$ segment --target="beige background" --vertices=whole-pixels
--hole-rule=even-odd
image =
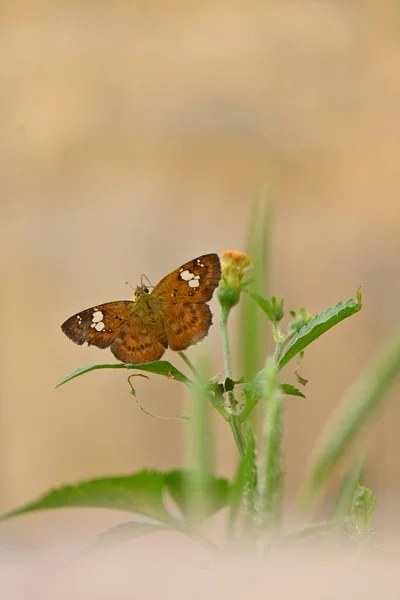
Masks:
[[[81,378],[56,391],[53,386],[76,367],[110,359],[108,351],[76,347],[63,336],[58,325],[70,315],[93,304],[131,296],[125,280],[135,285],[144,271],[154,282],[184,261],[205,252],[244,247],[251,200],[264,183],[271,187],[276,202],[273,247],[273,292],[285,296],[288,309],[304,305],[313,313],[354,295],[360,283],[363,287],[365,310],[320,340],[307,354],[302,373],[309,379],[306,401],[287,399],[287,489],[295,490],[320,429],[340,397],[397,323],[399,300],[400,7],[396,1],[278,1],[208,2],[156,1],[72,2],[34,0],[0,3],[0,178],[1,202],[0,261],[2,321],[0,431],[0,503],[2,510],[30,500],[50,486],[102,474],[123,473],[147,467],[170,468],[187,463],[183,450],[186,423],[155,421],[138,410],[121,371],[100,371]],[[372,456],[367,482],[390,495],[399,491],[399,409],[398,388],[375,420],[368,437]],[[136,382],[142,403],[160,414],[180,415],[185,401],[182,386],[154,378]],[[230,474],[236,457],[229,433],[216,418],[218,471]],[[217,328],[203,345],[212,354],[215,373],[223,368]],[[179,368],[179,357],[167,355]]]

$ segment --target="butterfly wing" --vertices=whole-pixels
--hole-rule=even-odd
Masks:
[[[165,310],[164,317],[164,325],[168,340],[168,344],[171,350],[178,351],[184,350],[189,346],[198,342],[206,336],[212,323],[212,314],[208,305],[204,303],[198,304],[190,302],[186,303],[169,303]]]
[[[220,260],[217,254],[207,254],[192,260],[186,263],[162,279],[155,287],[151,296],[160,298],[168,302],[179,303],[201,303],[208,302],[212,297],[214,291],[220,282],[221,272]]]
[[[62,331],[74,342],[80,345],[86,343],[102,348],[109,347],[117,359],[126,363],[144,363],[159,359],[167,346],[167,342],[165,334],[159,340],[152,333],[151,328],[146,327],[141,318],[136,313],[135,303],[131,301],[117,301],[99,305],[75,314],[62,324]]]
[[[144,326],[140,317],[136,315],[132,315],[128,320],[126,325],[119,333],[110,347],[111,351],[117,359],[125,363],[131,363],[140,364],[158,360],[164,354],[167,344],[166,340],[159,340]]]
[[[90,345],[94,345],[100,348],[106,348],[110,346],[120,331],[127,319],[132,313],[134,305],[133,301],[116,301],[98,305],[80,312],[74,315],[64,322],[61,327],[62,331],[76,344],[81,345],[86,342]]]

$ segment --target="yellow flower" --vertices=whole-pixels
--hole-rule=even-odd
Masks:
[[[221,256],[221,265],[222,273],[221,282],[217,294],[221,305],[229,309],[238,303],[240,298],[240,294],[245,284],[241,283],[244,275],[247,270],[252,267],[251,261],[247,254],[236,250],[225,250]]]
[[[243,278],[245,271],[252,267],[251,261],[247,254],[236,250],[225,250],[221,256],[222,277],[229,285],[236,287],[238,286]]]

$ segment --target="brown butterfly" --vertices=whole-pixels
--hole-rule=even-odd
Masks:
[[[125,363],[144,363],[159,359],[168,347],[178,352],[205,338],[212,323],[212,312],[206,303],[210,300],[220,280],[221,272],[220,260],[217,254],[206,254],[186,263],[165,277],[156,285],[151,293],[145,285],[137,286],[132,300],[111,302],[95,306],[74,315],[62,324],[62,331],[74,342],[80,345],[84,343],[102,348],[109,347],[116,358]]]

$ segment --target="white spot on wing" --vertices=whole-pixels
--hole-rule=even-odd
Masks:
[[[102,331],[105,327],[105,326],[104,322],[99,322],[95,324],[95,329],[98,331]]]
[[[103,320],[103,313],[100,311],[95,311],[92,316],[92,321],[93,323],[97,323]]]
[[[200,283],[198,279],[193,279],[188,282],[189,287],[194,288],[195,288],[199,287]]]
[[[188,281],[192,280],[195,276],[195,275],[187,270],[186,270],[180,273],[181,280],[182,278],[184,281]]]

